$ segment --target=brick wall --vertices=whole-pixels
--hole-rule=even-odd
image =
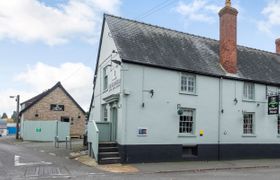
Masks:
[[[220,63],[227,72],[232,73],[236,73],[237,71],[237,17],[238,11],[235,9],[231,7],[226,6],[219,12],[220,20]]]
[[[75,135],[81,136],[84,134],[85,126],[85,115],[75,104],[64,92],[59,86],[58,88],[57,88],[53,91],[42,99],[27,110],[23,113],[23,116],[25,120],[61,120],[61,116],[68,117],[69,117],[70,121],[70,132],[71,136],[77,136]],[[64,105],[64,111],[52,111],[50,110],[50,106],[51,104],[55,104]],[[34,115],[38,115],[37,117]]]

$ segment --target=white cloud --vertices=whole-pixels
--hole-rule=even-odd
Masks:
[[[26,91],[21,91],[14,89],[8,89],[0,91],[1,96],[0,97],[0,115],[1,117],[2,113],[6,112],[9,117],[11,116],[13,111],[16,111],[16,103],[15,99],[11,99],[10,96],[14,96],[19,94],[22,96],[20,97],[30,98],[35,95],[34,93]]]
[[[270,2],[269,2],[266,7],[262,10],[262,13],[265,18],[266,19],[258,22],[258,26],[259,30],[266,33],[271,35],[273,33],[272,31],[273,27],[278,26],[280,25],[280,1],[278,0],[274,0]]]
[[[192,2],[188,3],[187,3],[180,1],[176,7],[175,10],[185,18],[186,20],[191,21],[196,21],[210,23],[214,23],[217,18],[217,14],[221,8],[221,7],[215,4],[212,4],[210,3],[206,0],[193,0]]]
[[[93,76],[94,72],[91,68],[81,63],[66,63],[62,64],[58,67],[51,66],[40,62],[35,65],[29,67],[23,72],[22,72],[13,79],[18,82],[19,81],[29,87],[28,89],[16,90],[17,89],[9,89],[0,91],[0,110],[9,114],[16,108],[16,102],[8,97],[11,95],[15,95],[20,94],[22,102],[50,88],[60,81],[64,87],[79,104],[87,111],[88,109],[91,98],[93,86]],[[32,92],[27,90],[32,88]]]
[[[0,39],[6,38],[26,42],[41,41],[50,45],[65,43],[73,38],[89,39],[91,40],[96,38],[99,33],[99,25],[102,18],[102,12],[114,13],[117,14],[120,6],[120,0],[70,0],[64,4],[60,4],[56,7],[47,6],[47,5],[36,0],[10,0],[6,1],[0,1]]]

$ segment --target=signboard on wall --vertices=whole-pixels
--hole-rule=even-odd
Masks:
[[[279,96],[269,96],[268,99],[268,115],[272,115],[279,114]]]
[[[50,106],[50,110],[53,111],[64,111],[64,105],[52,104]]]

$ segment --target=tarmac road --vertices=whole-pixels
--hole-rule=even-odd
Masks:
[[[81,164],[77,161],[68,159],[64,157],[56,156],[30,148],[27,148],[19,144],[12,144],[7,141],[0,139],[0,180],[21,179],[64,179],[68,178],[75,179],[83,179],[95,175],[99,175],[100,171],[94,169]]]
[[[45,179],[66,179],[89,180],[189,180],[187,179],[196,180],[264,180],[262,179],[271,180],[280,180],[280,168],[259,168],[232,170],[203,171],[195,172],[179,172],[157,173],[142,173],[144,172],[128,174],[117,174],[101,171],[93,167],[88,167],[74,160],[67,159],[62,155],[55,156],[49,153],[40,151],[40,148],[36,149],[32,144],[28,147],[23,144],[13,144],[0,138],[0,180]]]

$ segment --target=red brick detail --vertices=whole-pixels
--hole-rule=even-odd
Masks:
[[[220,20],[220,63],[225,70],[229,73],[231,73],[235,74],[237,71],[237,17],[238,11],[232,7],[228,7],[226,6],[219,12]]]
[[[280,38],[278,40],[277,38],[275,42],[276,46],[276,53],[279,54],[280,54]]]

